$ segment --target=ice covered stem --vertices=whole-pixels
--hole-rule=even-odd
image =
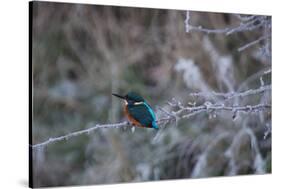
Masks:
[[[190,18],[190,12],[188,11],[186,11],[186,18],[184,22],[185,22],[185,31],[188,33],[190,30],[189,20]]]

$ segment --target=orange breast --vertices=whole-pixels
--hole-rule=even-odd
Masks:
[[[143,127],[140,122],[139,122],[132,117],[129,113],[127,106],[124,106],[124,112],[128,120],[134,125],[139,127]]]

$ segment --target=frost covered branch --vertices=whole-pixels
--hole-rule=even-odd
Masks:
[[[214,103],[207,101],[202,105],[197,106],[193,105],[185,106],[179,101],[172,99],[172,101],[169,101],[168,104],[170,106],[177,109],[177,111],[168,111],[160,107],[159,110],[163,112],[166,116],[163,117],[157,120],[158,125],[162,128],[165,125],[175,120],[176,127],[179,119],[183,119],[190,118],[198,114],[205,112],[209,113],[210,112],[228,111],[233,113],[233,118],[235,118],[237,113],[240,112],[248,113],[264,111],[271,108],[271,104],[263,104],[263,103],[255,105],[226,105],[222,103]],[[51,138],[41,143],[31,145],[33,149],[46,146],[52,143],[58,142],[60,141],[67,140],[73,137],[85,134],[89,134],[98,129],[105,128],[113,128],[130,127],[134,126],[128,122],[124,122],[108,124],[97,124],[87,129],[82,130],[70,133],[62,136]],[[271,85],[264,85],[262,84],[259,88],[255,89],[250,89],[246,91],[242,92],[220,93],[216,92],[208,93],[192,93],[191,96],[208,96],[212,95],[222,97],[226,99],[230,99],[240,97],[240,98],[245,97],[251,95],[258,95],[266,91],[271,91]]]
[[[82,130],[67,134],[68,135],[65,135],[53,138],[50,138],[44,142],[38,144],[32,145],[32,148],[36,148],[45,146],[52,143],[70,139],[70,138],[84,134],[89,134],[94,131],[101,128],[119,128],[127,126],[129,126],[129,123],[127,122],[120,122],[122,123],[108,124],[102,124],[104,125],[98,124],[96,125],[87,129]]]
[[[254,95],[262,93],[266,91],[271,91],[271,85],[264,85],[266,86],[262,86],[256,89],[250,89],[246,91],[242,92],[238,93],[240,92],[221,93],[216,92],[206,93],[201,93],[203,92],[197,93],[193,93],[189,95],[193,96],[197,96],[195,97],[202,96],[206,97],[210,96],[214,96],[221,97],[227,99],[235,98],[239,97],[243,97],[251,95]]]
[[[185,26],[186,32],[195,31],[203,32],[209,34],[213,33],[220,34],[224,34],[228,35],[233,34],[239,32],[247,31],[251,31],[256,29],[265,25],[269,25],[269,21],[266,16],[255,16],[243,17],[239,15],[239,16],[236,15],[237,18],[241,21],[239,25],[238,26],[234,26],[230,28],[213,29],[205,28],[201,26],[195,26],[191,24],[190,23],[190,12],[188,11],[187,10],[186,15]]]
[[[229,111],[234,113],[235,114],[238,112],[243,112],[248,113],[264,111],[266,109],[271,108],[271,105],[267,104],[248,105],[242,106],[227,106],[223,104],[213,104],[210,102],[206,102],[205,104],[200,106],[194,107],[188,107],[190,106],[181,109],[176,112],[176,116],[177,115],[181,118],[190,118],[190,117],[203,112],[209,112],[216,111],[214,112],[223,111]],[[183,113],[183,112],[189,112],[184,114]]]
[[[262,36],[256,40],[253,41],[244,45],[243,46],[238,48],[238,52],[240,52],[258,43],[261,41],[266,39],[270,37],[272,35],[264,35],[266,36]]]
[[[250,105],[242,106],[226,106],[222,104],[218,105],[219,104],[213,104],[209,102],[203,105],[190,107],[191,106],[183,107],[178,101],[176,105],[177,106],[181,108],[178,111],[170,113],[163,109],[161,111],[165,111],[168,116],[163,118],[161,118],[156,122],[159,124],[160,128],[164,125],[175,120],[177,122],[178,118],[179,119],[189,118],[203,112],[214,111],[222,111],[222,110],[234,112],[246,112],[246,113],[263,111],[266,109],[271,108],[271,105],[267,104]],[[127,122],[120,122],[122,123],[108,124],[100,124],[94,125],[94,126],[84,130],[78,131],[61,136],[53,138],[50,138],[44,142],[33,145],[32,146],[33,150],[35,148],[42,147],[46,146],[52,143],[70,139],[70,138],[81,135],[85,134],[89,134],[94,131],[98,129],[105,128],[118,128],[132,126]]]
[[[208,29],[204,28],[201,26],[194,26],[190,24],[190,12],[188,11],[186,11],[185,27],[186,32],[195,31],[199,31],[204,32],[208,34],[213,33],[225,33],[229,31],[230,30],[229,28],[219,29]]]

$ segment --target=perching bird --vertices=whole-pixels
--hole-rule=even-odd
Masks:
[[[111,94],[113,95],[124,100],[125,102],[124,110],[125,114],[128,119],[132,124],[140,127],[151,128],[158,130],[159,128],[156,122],[156,117],[154,112],[148,103],[139,95],[134,92],[129,92],[127,95],[123,96],[116,94]]]

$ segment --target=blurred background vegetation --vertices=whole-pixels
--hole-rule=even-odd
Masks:
[[[270,39],[264,40],[251,47],[239,52],[238,48],[257,39],[265,33],[270,33],[269,27],[262,26],[252,30],[235,33],[231,35],[219,34],[207,34],[203,32],[186,32],[186,11],[103,6],[41,2],[33,2],[32,33],[33,120],[32,125],[32,140],[34,145],[50,138],[87,128],[92,124],[115,123],[125,120],[122,110],[122,102],[112,97],[111,92],[124,94],[130,91],[138,92],[150,103],[156,112],[158,118],[162,116],[157,107],[170,108],[166,101],[174,98],[186,105],[190,103],[203,104],[206,99],[188,95],[194,92],[208,92],[213,91],[222,92],[243,91],[260,86],[260,76],[265,84],[271,84],[271,73],[264,75],[265,71],[271,68]],[[104,184],[122,182],[134,182],[155,180],[250,174],[271,173],[271,135],[264,137],[267,128],[271,127],[271,110],[255,113],[241,114],[233,121],[231,113],[221,112],[214,114],[203,113],[187,119],[180,120],[177,127],[171,124],[164,128],[160,136],[155,141],[156,130],[138,128],[133,132],[129,129],[100,129],[93,133],[77,137],[33,150],[33,166],[34,186],[50,186]],[[233,14],[198,12],[190,12],[190,23],[216,29],[237,26],[246,15],[238,17]],[[235,104],[257,104],[261,102],[271,103],[271,91],[236,101]]]

